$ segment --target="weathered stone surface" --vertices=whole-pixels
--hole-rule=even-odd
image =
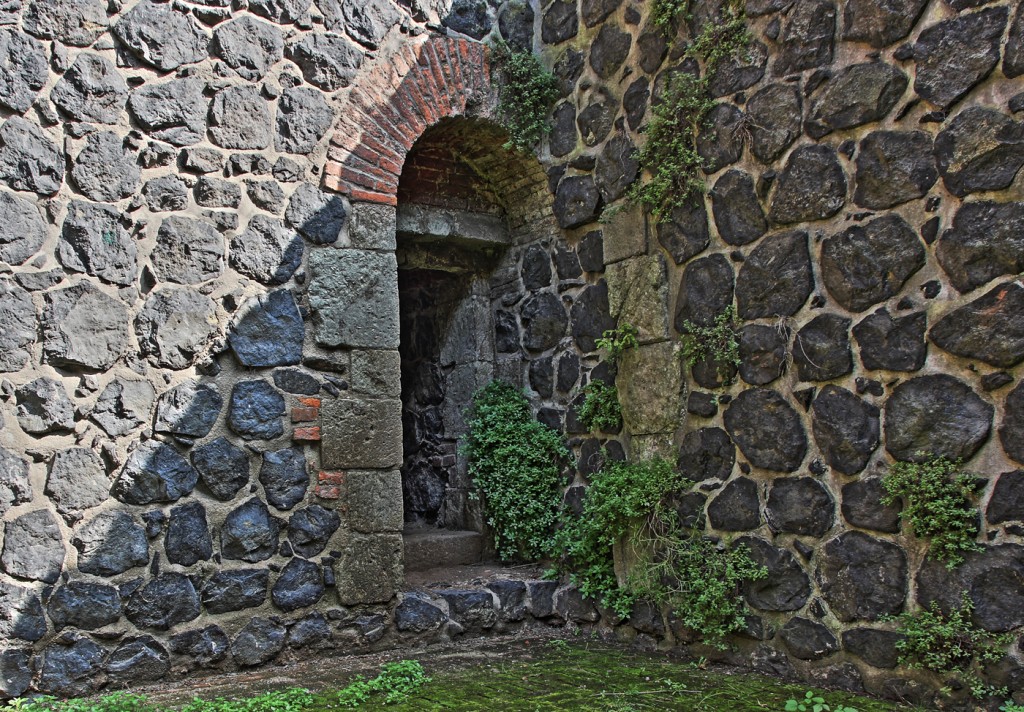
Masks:
[[[72,581],[58,588],[48,600],[46,610],[57,631],[69,626],[84,630],[93,630],[118,621],[122,613],[122,605],[117,589],[111,586],[83,581]]]
[[[853,363],[848,336],[851,320],[836,314],[821,314],[813,319],[799,330],[794,341],[793,358],[800,381],[824,381],[831,380],[850,373],[853,367]]]
[[[61,573],[66,552],[56,518],[47,509],[38,509],[9,520],[5,523],[3,548],[0,557],[0,563],[6,573],[17,578],[55,583]]]
[[[251,81],[258,81],[266,75],[270,67],[283,57],[284,44],[281,31],[272,25],[248,16],[243,16],[219,26],[214,34],[213,51],[241,76]]]
[[[423,593],[413,591],[402,594],[402,599],[395,611],[395,620],[397,629],[403,632],[422,633],[437,630],[447,619],[446,613],[438,606],[433,604],[429,598]]]
[[[867,369],[878,370],[916,371],[923,366],[927,352],[927,347],[924,337],[927,318],[925,312],[919,312],[902,317],[893,318],[886,309],[881,309],[864,319],[853,327],[853,334],[858,343],[862,362]]]
[[[779,41],[779,52],[772,65],[775,76],[781,76],[829,64],[833,56],[833,46],[836,22],[836,6],[827,0],[798,0],[790,11]]]
[[[74,121],[108,124],[118,124],[128,98],[128,87],[123,77],[111,62],[95,54],[82,53],[55,86],[49,98]]]
[[[286,290],[277,290],[249,300],[244,304],[228,335],[228,341],[237,358],[243,365],[257,367],[269,367],[298,364],[301,359],[304,330],[303,321],[291,293]]]
[[[371,535],[353,534],[342,549],[342,556],[335,565],[336,584],[339,602],[343,605],[354,605],[360,603],[383,603],[392,600],[402,579],[402,538],[400,534],[375,534]]]
[[[144,0],[123,15],[113,28],[114,33],[128,49],[145,62],[164,72],[170,72],[183,65],[198,62],[207,57],[209,38],[194,20],[184,13],[175,11],[169,4],[158,4],[149,0]]]
[[[37,594],[31,589],[0,581],[0,634],[7,640],[14,638],[32,642],[38,641],[46,635],[47,627],[42,605]]]
[[[837,213],[845,204],[847,185],[842,167],[834,150],[824,145],[807,145],[795,149],[790,155],[778,179],[772,196],[769,217],[772,222],[783,224],[825,219]]]
[[[870,134],[861,141],[856,160],[856,184],[853,202],[860,206],[877,210],[883,210],[924,196],[939,177],[932,149],[932,140],[929,134],[922,131],[878,131]]]
[[[635,435],[672,432],[678,427],[680,420],[680,396],[684,388],[682,371],[679,361],[678,346],[671,342],[659,342],[628,350],[622,359],[616,383],[622,408],[622,415],[626,428]]]
[[[267,559],[276,553],[278,540],[279,524],[270,514],[266,505],[254,496],[228,514],[221,529],[221,552],[224,558],[248,561],[253,563]]]
[[[814,438],[827,463],[833,468],[846,475],[853,475],[863,470],[879,443],[879,410],[874,406],[862,400],[848,390],[829,384],[823,388],[813,402],[812,419]]]
[[[669,253],[677,265],[683,264],[706,249],[710,243],[710,232],[704,200],[690,199],[684,205],[674,208],[670,213],[667,220],[657,224],[656,229],[658,241]]]
[[[142,193],[150,210],[156,212],[175,211],[184,209],[188,204],[188,187],[182,179],[175,175],[169,175],[147,181],[143,187]]]
[[[308,260],[308,268],[310,273],[309,302],[313,312],[314,333],[318,343],[330,347],[340,346],[397,349],[399,342],[398,323],[397,263],[395,255],[361,250],[321,250],[310,253]],[[343,304],[336,297],[337,293],[349,295]]]
[[[255,214],[250,220],[246,230],[231,240],[229,264],[237,271],[262,283],[273,286],[285,283],[300,265],[303,251],[303,242],[298,234],[288,229],[281,220]]]
[[[647,341],[668,336],[668,320],[669,291],[665,259],[661,254],[634,257],[609,265],[605,275],[609,291],[609,312],[618,324],[627,323],[635,327],[640,341]]]
[[[185,284],[196,284],[219,276],[223,271],[223,260],[225,251],[224,240],[212,224],[190,218],[175,215],[163,219],[158,230],[156,244],[151,257],[156,274],[161,280]]]
[[[203,605],[209,613],[225,613],[261,606],[266,599],[269,582],[269,572],[265,569],[237,569],[217,571],[203,586],[201,596]]]
[[[198,472],[203,485],[220,501],[230,501],[249,481],[249,461],[247,453],[223,437],[219,437],[192,450],[191,459],[193,466]]]
[[[321,411],[321,425],[324,437],[321,451],[322,467],[335,469],[367,468],[389,469],[398,465],[402,459],[401,414],[401,401],[393,399],[340,398],[324,402]],[[483,384],[470,384],[467,395]]]
[[[299,68],[307,81],[323,90],[331,92],[348,85],[353,79],[362,62],[363,54],[358,47],[342,36],[328,33],[314,33],[306,35],[299,41],[287,46],[286,54]]]
[[[0,260],[11,265],[20,265],[37,252],[46,238],[47,227],[41,216],[37,207],[31,202],[4,191],[0,191]],[[0,355],[0,364],[4,357]]]
[[[196,78],[189,77],[170,81],[160,84],[145,84],[134,90],[128,102],[128,109],[135,119],[153,138],[181,146],[188,146],[200,142],[205,136],[207,124],[208,103],[203,94],[204,83]]]
[[[281,419],[285,412],[285,404],[283,396],[272,386],[263,379],[237,382],[232,389],[229,406],[228,423],[231,430],[246,440],[260,439],[265,440],[280,436],[284,431]]]
[[[805,605],[811,594],[811,581],[795,557],[789,550],[773,546],[763,539],[756,537],[743,537],[736,540],[735,545],[745,547],[756,564],[767,568],[768,574],[766,578],[754,581],[748,581],[743,584],[743,595],[748,604],[757,609],[768,611],[797,611]]]
[[[198,474],[181,455],[169,445],[151,440],[143,443],[131,454],[113,486],[111,493],[121,501],[131,504],[148,504],[156,502],[172,502],[190,493],[198,482]]]
[[[567,177],[560,181],[556,191],[553,209],[559,225],[563,230],[579,226],[596,219],[598,205],[600,201],[600,194],[591,176],[584,175]]]
[[[554,0],[543,14],[541,24],[541,39],[546,44],[558,44],[576,36],[579,28],[579,19],[575,3],[567,0]]]
[[[613,24],[604,24],[590,45],[590,65],[600,78],[609,79],[619,70],[626,58],[632,45],[632,35]]]
[[[839,642],[836,638],[823,624],[800,617],[793,617],[781,629],[779,635],[781,640],[791,654],[795,657],[802,660],[818,660],[833,654],[839,650]]]
[[[896,667],[900,654],[896,644],[906,637],[893,631],[864,628],[853,628],[842,633],[842,644],[844,649],[868,662],[872,666],[888,669]]]
[[[10,508],[31,500],[32,490],[29,478],[29,462],[14,452],[0,447],[0,515],[5,514]]]
[[[702,160],[702,170],[708,174],[716,173],[723,168],[736,162],[740,159],[743,149],[743,133],[741,129],[745,124],[743,112],[732,104],[721,103],[714,106],[707,114],[703,127],[699,133],[696,142],[696,149]]]
[[[531,51],[533,46],[535,12],[527,0],[510,0],[499,7],[497,20],[500,34],[512,47],[521,51]]]
[[[721,97],[741,91],[756,84],[763,78],[768,58],[768,51],[766,46],[761,42],[755,39],[750,42],[746,52],[730,53],[722,59],[708,76],[708,92],[713,97]]]
[[[125,639],[107,658],[105,670],[113,681],[124,684],[136,684],[161,680],[169,673],[171,668],[169,654],[163,646],[150,636]]]
[[[898,460],[918,461],[940,455],[952,460],[969,460],[987,439],[991,428],[993,408],[973,392],[968,385],[948,374],[918,376],[895,387],[885,406],[884,428],[886,449]]]
[[[389,31],[394,27],[400,25],[404,16],[395,9],[393,5],[385,0],[372,0],[368,2],[359,2],[355,0],[343,0],[338,11],[327,12],[322,2],[320,7],[331,20],[324,23],[330,31],[338,30],[343,26],[351,37],[361,44],[371,49],[376,49]],[[530,31],[532,37],[532,11],[531,13]],[[508,39],[510,35],[503,30],[503,35]]]
[[[288,646],[294,648],[313,646],[319,647],[331,639],[332,634],[330,625],[325,617],[316,611],[301,618],[289,627],[287,642]],[[367,640],[374,639],[368,629],[375,630],[382,634],[384,630],[384,623],[383,616],[377,615],[359,617],[356,621],[356,626]]]
[[[739,329],[737,336],[740,357],[739,374],[746,383],[753,385],[767,385],[780,377],[786,368],[789,330],[764,325],[750,324]]]
[[[30,662],[29,652],[25,650],[8,648],[0,652],[0,692],[11,699],[21,697],[27,692],[33,681],[33,672]]]
[[[774,471],[791,472],[797,469],[803,460],[807,447],[807,440],[798,414],[788,402],[776,391],[762,388],[753,388],[744,391],[731,401],[724,415],[724,422],[730,435],[741,451],[754,466]]]
[[[352,530],[369,533],[403,530],[403,510],[396,504],[402,495],[403,482],[401,474],[397,471],[351,471],[346,474],[344,494],[348,512],[347,523]]]
[[[238,208],[241,202],[242,196],[241,187],[233,182],[205,176],[197,181],[194,192],[196,202],[200,207],[221,208]]]
[[[60,189],[64,177],[65,161],[59,149],[37,125],[17,116],[11,116],[0,128],[0,177],[14,190],[30,191],[44,195],[52,195]]]
[[[99,505],[108,498],[110,485],[103,462],[97,453],[87,448],[74,447],[55,452],[50,463],[45,491],[59,512],[66,517],[70,515],[75,516],[83,510]]]
[[[205,509],[199,501],[190,501],[171,509],[167,533],[165,539],[165,551],[169,562],[185,566],[190,566],[200,561],[208,561],[213,554],[213,546]]]
[[[341,520],[338,513],[324,508],[318,505],[312,505],[296,511],[290,518],[288,524],[288,537],[293,549],[298,555],[308,558],[318,555],[325,549],[330,538],[339,527]]]
[[[271,180],[266,181],[246,180],[246,192],[250,200],[258,208],[274,213],[280,213],[285,204],[285,195],[279,184],[275,181]]]
[[[297,21],[309,8],[312,0],[252,0],[249,9],[256,14],[279,24],[291,24]]]
[[[1007,282],[997,286],[982,296],[947,314],[932,327],[929,336],[934,343],[946,351],[962,357],[979,360],[997,367],[1009,368],[1024,360],[1024,288],[1018,282]]]
[[[260,470],[259,479],[264,488],[269,503],[279,510],[289,510],[303,499],[309,483],[309,476],[306,470],[306,461],[301,449],[295,448],[287,448],[277,451],[263,453],[263,462]]]
[[[125,150],[122,140],[118,135],[111,132],[102,131],[91,134],[87,137],[86,145],[76,158],[71,170],[71,177],[82,193],[92,200],[114,202],[131,196],[137,191],[140,184],[140,173],[135,155]]]
[[[172,652],[187,656],[200,666],[205,666],[218,662],[226,657],[229,643],[227,637],[217,625],[211,625],[204,628],[182,632],[171,637],[169,642]]]
[[[344,202],[339,196],[321,191],[314,184],[302,183],[291,196],[285,216],[286,221],[314,244],[333,244],[339,237],[347,215]]]
[[[639,164],[636,157],[636,147],[630,139],[624,134],[617,134],[605,144],[597,159],[595,169],[595,183],[605,203],[609,203],[616,200],[625,194],[626,190],[636,179],[639,172]]]
[[[1007,22],[1008,12],[1003,6],[958,16],[931,26],[921,32],[913,49],[917,69],[914,87],[919,95],[940,107],[947,108],[955,103],[993,70],[999,59],[999,42]]]
[[[917,575],[917,602],[924,607],[937,603],[941,611],[948,612],[963,605],[962,596],[965,591],[973,603],[972,622],[985,630],[1002,633],[1015,629],[1024,623],[1024,549],[1015,543],[984,547],[966,554],[964,562],[953,571],[948,570],[945,563],[930,557],[925,560]]]
[[[684,270],[679,285],[674,324],[676,331],[682,333],[687,323],[705,327],[713,325],[715,321],[733,302],[733,289],[734,275],[732,266],[724,255],[716,254],[691,261]]]
[[[744,262],[736,280],[736,297],[740,319],[749,320],[767,317],[792,316],[804,305],[813,288],[813,279],[808,248],[808,234],[801,231],[790,231],[767,237],[753,250]]]
[[[497,615],[494,609],[493,595],[488,591],[448,589],[439,591],[441,596],[448,604],[450,616],[453,621],[464,628],[478,630],[492,627],[497,620]]]
[[[71,430],[74,426],[74,409],[61,382],[44,377],[40,377],[18,388],[15,392],[17,406],[16,413],[20,427],[27,433],[39,435],[56,431]]]
[[[924,0],[899,0],[895,2],[885,2],[881,0],[852,0],[845,4],[842,39],[865,42],[874,47],[881,48],[892,44],[906,36],[916,23],[926,3]]]
[[[745,107],[748,122],[750,126],[750,139],[751,151],[758,160],[767,164],[771,163],[785,151],[801,133],[802,100],[798,87],[787,84],[772,84],[759,91],[750,98]]]
[[[986,519],[989,523],[995,525],[1010,521],[1024,521],[1024,471],[1018,470],[1000,474],[997,479],[985,513]]]
[[[2,280],[0,284],[0,371],[17,371],[24,367],[30,355],[30,346],[36,342],[37,325],[35,308],[29,293],[13,283]]]
[[[811,114],[805,127],[810,137],[820,138],[836,130],[851,128],[882,119],[889,114],[905,91],[909,83],[907,76],[897,68],[883,62],[875,61],[861,64],[854,64],[844,68],[829,79],[818,92],[811,108]]]
[[[311,88],[299,87],[284,91],[278,103],[276,126],[275,148],[280,151],[298,154],[308,154],[313,152],[332,125],[334,113],[323,94]]]
[[[890,533],[898,533],[900,529],[900,515],[901,507],[897,505],[883,505],[881,500],[886,494],[881,477],[872,477],[851,482],[842,488],[841,509],[844,517],[850,525],[861,528]]]
[[[106,654],[102,648],[88,638],[81,637],[68,644],[61,642],[53,642],[43,649],[37,688],[42,692],[67,697],[83,696],[94,691],[95,677],[101,670]]]
[[[230,652],[235,663],[241,666],[252,666],[261,665],[273,659],[284,647],[287,630],[283,625],[264,618],[253,618],[235,637],[231,642]]]
[[[100,513],[75,531],[72,542],[78,551],[78,568],[81,572],[101,576],[113,576],[138,566],[145,566],[148,562],[148,544],[145,529],[136,523],[130,514],[122,510],[108,510]]]
[[[730,481],[709,503],[707,509],[708,520],[713,528],[726,531],[746,531],[754,529],[761,525],[760,504],[757,483],[752,479],[740,476]]]
[[[121,213],[112,206],[75,200],[69,204],[56,251],[59,260],[65,268],[99,277],[104,281],[123,286],[134,284],[137,272],[137,250],[133,240],[121,222]],[[136,169],[132,192],[138,186],[138,172]],[[108,133],[99,133],[89,137],[104,136],[116,137]],[[116,141],[116,150],[120,153],[120,142]],[[112,177],[96,176],[110,181]]]
[[[625,111],[627,123],[630,129],[635,130],[640,126],[646,112],[650,95],[650,83],[646,77],[640,77],[630,84],[623,96],[623,107]],[[644,36],[640,38],[641,42]]]
[[[312,605],[318,602],[323,595],[325,590],[322,571],[316,564],[298,557],[293,557],[285,566],[271,590],[271,596],[274,604],[279,608],[287,612],[292,611]]]
[[[178,573],[165,573],[151,580],[129,597],[124,607],[125,615],[132,623],[141,628],[153,628],[159,630],[168,630],[174,626],[197,618],[200,613],[200,602],[199,597],[190,579],[185,575]]]
[[[218,322],[216,306],[212,299],[191,289],[182,287],[169,287],[151,293],[136,318],[134,327],[142,353],[155,365],[166,368],[183,369],[192,365],[218,329]]]
[[[109,25],[105,5],[97,0],[61,0],[57,2],[46,0],[33,0],[28,2],[23,15],[23,27],[26,32],[41,39],[55,39],[66,45],[76,47],[87,47],[107,31]]]
[[[753,178],[747,173],[737,170],[730,170],[718,179],[710,193],[715,223],[723,240],[731,245],[745,245],[757,240],[767,231],[767,222],[755,192]]]
[[[775,479],[768,491],[765,513],[767,522],[774,532],[822,537],[834,524],[834,500],[824,485],[811,477],[796,477]]]
[[[897,545],[855,531],[842,534],[830,540],[819,554],[816,576],[822,595],[837,618],[845,623],[860,620],[874,621],[888,615],[894,615],[901,611],[908,592],[908,565],[906,555]]]
[[[979,106],[970,106],[946,123],[935,139],[935,157],[945,185],[953,194],[962,197],[973,192],[1004,189],[1010,185],[1024,163],[1024,124],[1016,122],[1002,112]]]
[[[45,84],[48,75],[46,53],[41,43],[13,29],[1,29],[0,34],[0,57],[3,61],[0,71],[0,104],[20,113],[27,111],[34,102],[39,91]]]
[[[531,291],[541,289],[550,286],[552,273],[550,257],[546,249],[538,244],[529,246],[523,254],[520,271],[520,275],[525,289]]]
[[[1011,458],[1018,462],[1024,463],[1024,385],[1018,385],[1007,397],[1005,403],[1005,414],[999,430],[999,437],[1005,451]]]
[[[218,417],[224,400],[213,386],[192,380],[188,380],[160,396],[157,402],[155,430],[173,435],[196,439],[204,437],[210,432]]]
[[[958,291],[967,292],[1003,274],[1017,274],[1024,269],[1024,202],[998,203],[987,201],[965,203],[957,213],[950,228],[941,235],[937,244],[936,255],[940,264]]]
[[[556,157],[566,156],[574,150],[579,140],[576,125],[576,111],[574,105],[570,102],[563,102],[556,107],[552,115],[551,128],[548,138],[548,143],[551,154]]]
[[[266,100],[262,98],[255,87],[247,86],[237,86],[224,89],[215,95],[210,111],[210,133],[214,142],[223,148],[247,150],[267,148],[270,144],[272,135],[271,126],[271,116]]]

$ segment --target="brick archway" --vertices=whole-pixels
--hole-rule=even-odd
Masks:
[[[430,34],[420,43],[403,47],[364,75],[350,91],[347,105],[336,127],[325,171],[324,186],[348,196],[352,201],[396,205],[399,180],[406,155],[423,132],[443,119],[465,115],[470,112],[487,116],[491,103],[489,51],[482,43]]]

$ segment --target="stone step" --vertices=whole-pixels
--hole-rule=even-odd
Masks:
[[[421,528],[403,532],[406,571],[424,571],[441,567],[473,564],[481,562],[483,547],[483,536],[478,532],[474,531]]]

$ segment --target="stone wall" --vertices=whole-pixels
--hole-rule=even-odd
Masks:
[[[724,64],[709,82],[719,102],[699,143],[709,167],[707,195],[656,225],[622,197],[638,171],[633,152],[666,73],[689,65],[650,22],[648,4],[619,1],[435,5],[289,0],[103,4],[97,0],[32,0],[3,10],[0,144],[0,514],[0,692],[76,694],[206,668],[257,665],[310,649],[394,646],[491,627],[458,622],[476,594],[425,609],[401,588],[403,412],[399,268],[436,268],[429,250],[397,250],[410,204],[445,216],[431,236],[465,239],[498,220],[505,240],[450,318],[494,329],[458,328],[463,356],[451,359],[442,468],[471,390],[492,374],[526,387],[541,419],[567,434],[580,460],[566,500],[577,505],[602,457],[669,455],[699,484],[683,501],[684,516],[726,540],[746,542],[771,575],[744,593],[756,615],[734,659],[762,669],[899,695],[917,689],[907,671],[894,672],[893,635],[879,619],[914,602],[954,604],[960,587],[972,597],[979,626],[1017,631],[1024,608],[1024,390],[1017,381],[1024,352],[1022,145],[1024,10],[1001,2],[749,1],[746,14],[756,41],[747,60]],[[949,575],[879,502],[880,476],[894,459],[915,459],[920,451],[960,458],[986,482],[979,500],[984,549]],[[483,39],[491,33],[538,51],[559,78],[560,96],[538,161],[502,150]],[[683,369],[677,339],[685,321],[706,324],[732,304],[742,322],[736,383],[725,388],[712,365]],[[664,646],[687,640],[655,611],[638,609],[631,626],[598,614],[566,588],[560,617],[629,638],[639,631]],[[581,388],[593,378],[616,382],[625,412],[622,433],[585,433],[575,414]],[[602,330],[627,322],[639,328],[641,343],[613,373],[595,347]],[[466,185],[429,179],[431,166],[404,160],[420,137],[433,141],[451,176],[474,176]],[[444,500],[466,515],[464,464],[457,461]],[[994,670],[992,681],[1020,689],[1022,667],[1014,652]],[[423,630],[394,611],[399,602],[431,618]],[[548,589],[524,583],[542,602],[532,616],[549,621]],[[487,594],[501,612],[516,586]]]

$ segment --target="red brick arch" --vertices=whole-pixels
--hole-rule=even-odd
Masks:
[[[489,103],[490,85],[489,53],[482,43],[430,34],[424,41],[408,44],[360,77],[349,93],[348,102],[336,127],[325,171],[325,186],[348,196],[355,201],[396,205],[398,185],[406,155],[422,132],[444,119],[465,115],[468,109]]]

